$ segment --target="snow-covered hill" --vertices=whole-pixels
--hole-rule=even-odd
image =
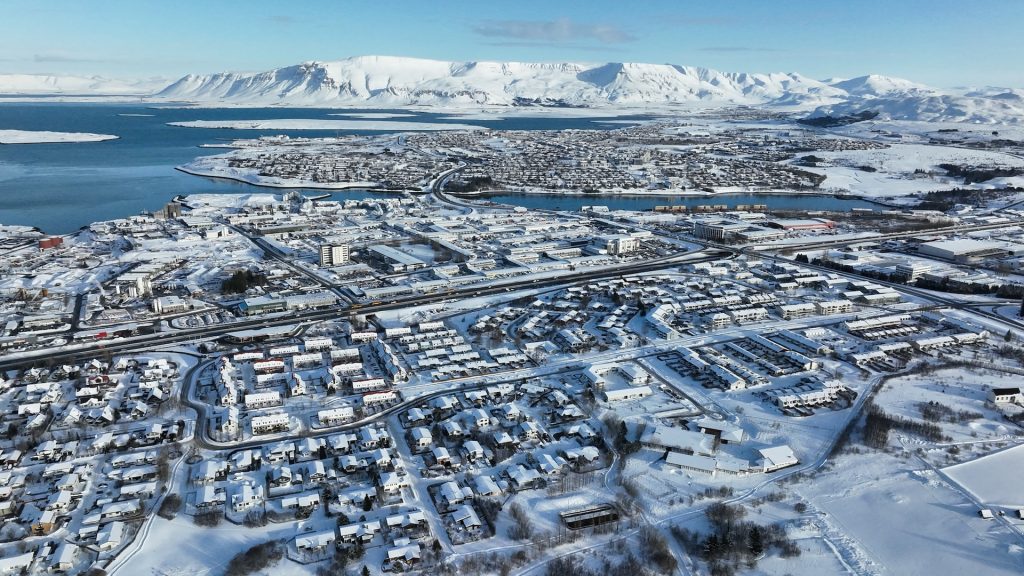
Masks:
[[[964,96],[935,93],[930,95],[899,95],[877,98],[854,98],[841,103],[819,107],[809,116],[845,116],[867,111],[879,112],[878,120],[902,120],[932,122],[963,122],[979,124],[1024,124],[1024,102],[1019,95],[1011,93],[1002,93],[992,96]]]
[[[115,80],[97,76],[90,77],[26,74],[0,74],[0,94],[37,95],[149,95],[165,87],[168,81],[160,78],[132,81]]]

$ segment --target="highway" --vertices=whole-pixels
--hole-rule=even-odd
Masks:
[[[593,270],[574,271],[570,273],[524,281],[518,280],[476,287],[472,286],[365,305],[356,304],[296,312],[274,317],[257,317],[219,326],[179,330],[89,343],[76,346],[65,346],[25,353],[17,357],[0,360],[0,371],[26,368],[60,362],[73,362],[96,357],[100,354],[125,352],[135,350],[147,350],[201,340],[209,340],[229,333],[252,329],[293,325],[310,322],[347,318],[357,314],[366,315],[383,311],[407,308],[464,298],[502,294],[515,291],[573,284],[664,269],[682,264],[712,261],[734,255],[734,249],[711,248],[701,251],[667,256],[630,264]]]

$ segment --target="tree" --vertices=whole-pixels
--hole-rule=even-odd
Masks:
[[[372,510],[373,506],[373,502],[368,493],[364,498],[362,505],[363,511],[368,511]]]
[[[229,562],[225,572],[225,576],[242,576],[263,570],[275,564],[284,557],[285,548],[280,541],[269,541],[255,546],[235,555]]]
[[[362,576],[370,576],[370,572],[368,567],[365,565],[364,565],[361,572]]]
[[[206,527],[215,527],[219,525],[223,515],[221,512],[215,511],[211,511],[193,515],[193,521],[196,525]]]
[[[759,557],[764,551],[764,544],[763,531],[760,526],[755,525],[751,527],[748,538],[749,540],[749,549],[752,556]]]
[[[157,514],[162,517],[169,520],[174,518],[182,506],[182,500],[180,496],[176,494],[169,494],[164,499]]]

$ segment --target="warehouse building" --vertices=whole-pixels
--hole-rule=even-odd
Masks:
[[[920,254],[953,261],[965,261],[973,259],[1005,255],[1008,251],[998,243],[969,239],[955,239],[930,242],[921,244],[918,250]]]

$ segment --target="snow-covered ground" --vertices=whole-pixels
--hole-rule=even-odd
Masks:
[[[1020,489],[1020,482],[1024,475],[1024,444],[965,463],[946,468],[944,471],[948,476],[981,501],[987,504],[1024,508],[1024,494]]]
[[[141,548],[135,554],[117,560],[118,569],[112,573],[122,576],[143,575],[190,576],[197,575],[201,576],[222,574],[228,563],[234,555],[258,544],[274,539],[287,539],[295,536],[295,527],[292,523],[270,524],[262,529],[224,523],[214,529],[197,527],[187,515],[180,514],[172,521],[158,517],[154,518]],[[271,568],[266,573],[307,576],[313,573],[314,568],[283,560]]]
[[[1011,533],[1003,524],[980,518],[974,505],[946,484],[931,470],[915,471],[916,462],[878,453],[843,456],[833,470],[816,475],[812,482],[801,483],[799,493],[808,498],[821,513],[823,522],[853,542],[861,563],[868,568],[867,573],[902,575],[964,574],[1019,574],[1024,551],[1020,546],[1020,535]]]
[[[374,120],[295,119],[270,119],[268,120],[204,120],[177,122],[172,122],[168,125],[184,127],[201,128],[268,130],[355,130],[378,131],[430,131],[453,130],[486,130],[486,127],[467,124]]]
[[[119,137],[114,135],[70,132],[62,132],[15,130],[0,130],[0,144],[19,144],[96,142],[116,139]]]
[[[867,150],[851,150],[839,152],[818,151],[813,155],[825,159],[829,165],[807,169],[828,176],[822,187],[830,190],[843,191],[867,197],[897,196],[936,190],[948,190],[954,188],[986,189],[1004,186],[1024,186],[1024,177],[1001,178],[999,182],[994,181],[964,186],[961,179],[949,177],[938,165],[946,163],[964,166],[993,166],[1013,168],[1024,167],[1024,159],[1005,153],[948,146],[916,144],[892,144],[890,148]]]

